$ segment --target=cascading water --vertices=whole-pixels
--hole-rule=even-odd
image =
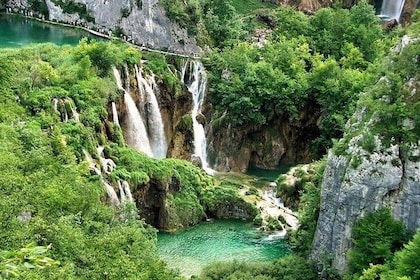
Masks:
[[[151,146],[153,157],[158,158],[165,158],[167,151],[167,144],[165,135],[164,126],[159,106],[154,90],[156,88],[156,84],[153,76],[149,76],[148,78],[144,78],[142,74],[137,65],[135,65],[136,76],[138,84],[140,97],[143,101],[146,114],[145,118],[147,122],[147,129],[149,137],[149,142]]]
[[[83,150],[85,157],[89,164],[89,168],[93,171],[100,177],[100,181],[104,187],[108,195],[110,204],[114,206],[115,207],[119,207],[120,205],[120,201],[113,187],[108,183],[107,183],[102,175],[102,173],[101,169],[96,166],[95,162],[89,153],[85,150]],[[112,168],[115,168],[115,163],[110,159],[106,159],[102,157],[102,155],[103,147],[98,147],[97,149],[99,157],[102,165],[105,162],[110,163],[108,162],[113,162]],[[102,166],[105,171],[105,172],[110,169],[109,168],[105,166]]]
[[[138,151],[144,152],[146,154],[151,157],[153,157],[153,155],[149,141],[146,128],[142,118],[134,101],[128,92],[123,88],[120,75],[118,70],[114,67],[113,69],[114,75],[116,79],[118,88],[124,92],[124,101],[127,108],[127,126],[126,130],[127,134],[127,140],[128,144]]]
[[[383,0],[381,9],[379,17],[386,19],[395,19],[399,22],[402,11],[404,6],[405,0]]]
[[[120,126],[118,116],[118,114],[115,102],[110,103],[112,104],[112,109],[113,121],[115,125]]]
[[[148,0],[144,1],[143,2],[143,6],[145,6],[144,9],[146,13],[145,25],[148,32],[153,33],[154,28],[153,15],[152,5],[153,5],[152,1]]]
[[[202,167],[208,174],[212,174],[215,172],[209,166],[207,159],[207,150],[206,137],[203,125],[197,121],[197,117],[201,112],[201,107],[203,103],[205,97],[205,93],[207,84],[207,78],[205,70],[203,64],[199,61],[192,61],[194,62],[187,61],[183,66],[181,70],[181,81],[185,83],[185,76],[188,64],[193,67],[190,70],[190,76],[187,83],[188,90],[191,92],[193,100],[193,108],[191,114],[193,124],[194,140],[194,154],[200,157],[202,163]]]
[[[128,200],[130,202],[134,202],[130,188],[128,182],[124,180],[122,183],[122,188],[125,194],[126,200]]]

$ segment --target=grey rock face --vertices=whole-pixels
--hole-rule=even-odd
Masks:
[[[180,28],[177,24],[173,23],[167,18],[165,10],[158,4],[158,0],[141,0],[142,6],[138,8],[134,1],[128,0],[77,0],[74,2],[86,5],[88,12],[95,18],[95,23],[84,22],[78,14],[65,14],[62,9],[50,0],[45,0],[49,10],[49,19],[54,20],[71,23],[78,21],[82,22],[90,28],[99,29],[106,31],[111,31],[118,27],[122,28],[124,34],[138,45],[151,48],[189,55],[199,55],[203,52],[196,44],[195,38],[188,35],[186,30]],[[17,7],[22,8],[22,5],[28,5],[22,0],[10,0],[9,4]],[[123,16],[123,10],[125,15]]]
[[[347,268],[347,253],[351,246],[351,229],[360,218],[383,207],[389,207],[395,219],[402,221],[410,231],[420,227],[420,162],[415,162],[408,160],[419,155],[418,146],[412,148],[410,152],[404,152],[396,145],[387,148],[381,147],[380,141],[376,139],[378,152],[369,154],[356,144],[360,136],[356,136],[350,143],[349,148],[351,156],[339,156],[329,153],[327,165],[324,175],[321,196],[320,214],[313,244],[312,259],[319,260],[326,254],[332,254],[333,260],[333,267],[342,273]],[[356,157],[362,161],[356,168],[352,162]]]

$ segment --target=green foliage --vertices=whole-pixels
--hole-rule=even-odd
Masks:
[[[376,148],[376,143],[374,135],[370,133],[367,133],[363,135],[363,137],[359,140],[358,144],[366,151],[370,153],[373,153]]]
[[[318,279],[312,264],[303,258],[292,254],[272,263],[247,263],[235,261],[228,263],[220,263],[220,262],[212,264],[204,268],[203,271],[198,279],[207,280],[218,280],[227,279],[246,280],[250,279],[267,280],[281,279],[288,280],[293,280],[297,279],[304,280],[313,280]]]
[[[178,275],[168,270],[158,258],[156,248],[156,231],[137,218],[137,212],[132,205],[122,205],[120,212],[102,203],[106,195],[98,176],[90,174],[84,154],[84,150],[95,156],[98,144],[109,144],[104,125],[108,117],[106,108],[111,98],[115,98],[116,89],[114,79],[107,76],[108,70],[99,67],[119,66],[125,63],[132,64],[134,59],[140,59],[140,54],[125,46],[113,43],[84,41],[77,48],[59,47],[51,44],[37,45],[14,50],[2,50],[0,57],[1,68],[0,73],[0,98],[3,104],[0,113],[0,194],[0,248],[9,252],[0,253],[2,274],[3,264],[13,257],[7,269],[16,269],[23,279],[100,279],[104,277],[132,279],[177,279]],[[21,266],[30,267],[52,263],[43,254],[21,258],[16,254],[25,253],[33,247],[18,251],[28,243],[45,247],[51,244],[48,257],[60,262],[59,266],[48,266],[41,270],[35,269],[21,271]],[[201,178],[192,173],[188,173],[189,166],[173,163],[165,167],[174,170],[176,165],[180,179],[188,189],[201,186]],[[132,172],[118,172],[115,178],[123,178],[126,173],[130,180],[140,184],[150,178],[138,168]],[[80,115],[80,122],[77,121],[76,110]],[[121,163],[120,168],[130,170]],[[52,104],[55,99],[57,110]],[[166,174],[158,168],[161,174]]]
[[[127,45],[121,43],[115,42],[108,42],[102,41],[94,42],[90,42],[85,38],[80,41],[79,45],[75,48],[75,55],[76,59],[83,59],[86,57],[88,57],[92,64],[96,69],[100,77],[104,77],[110,72],[111,66],[115,66],[122,65],[125,63],[129,63],[138,62],[140,58],[140,53],[132,50],[132,48]]]
[[[93,22],[96,20],[95,19],[88,10],[85,4],[81,3],[75,2],[71,0],[65,1],[67,0],[54,0],[53,2],[62,8],[62,9],[64,13],[73,14],[75,13],[79,14],[80,18],[84,19],[89,22]]]
[[[204,280],[212,280],[233,279],[242,280],[251,279],[266,280],[270,280],[275,279],[265,274],[266,267],[262,266],[258,264],[253,264],[235,261],[234,262],[228,263],[218,262],[210,265],[204,268],[199,278],[199,279]]]
[[[298,253],[304,256],[307,256],[312,248],[312,243],[316,228],[319,214],[320,205],[321,187],[324,170],[326,165],[326,161],[325,159],[316,163],[314,167],[309,169],[309,174],[303,176],[301,183],[303,187],[300,192],[298,211],[299,215],[299,228],[290,234],[290,243],[292,248]]]
[[[265,2],[257,0],[234,0],[230,2],[232,3],[231,4],[235,9],[238,14],[245,15],[251,15],[256,11],[266,8],[266,9],[271,8],[275,8],[276,6],[277,5],[267,2]]]
[[[247,202],[239,195],[238,190],[238,186],[227,181],[223,181],[219,186],[210,186],[206,188],[202,192],[201,201],[207,213],[211,216],[219,218],[230,218],[226,217],[220,216],[219,212],[223,209],[230,209],[237,208],[242,210],[246,213],[248,217],[252,218],[256,216],[258,212],[254,205]]]
[[[144,154],[138,153],[129,148],[113,147],[108,147],[107,152],[117,165],[117,168],[112,172],[111,176],[115,181],[120,180],[127,180],[133,188],[134,192],[138,189],[143,189],[146,183],[153,182],[153,184],[163,189],[168,186],[170,190],[170,194],[165,199],[165,204],[169,212],[169,223],[170,229],[176,229],[196,224],[205,217],[205,207],[201,200],[202,190],[211,184],[211,178],[202,173],[200,169],[188,162],[171,158],[159,160],[150,158]]]
[[[349,10],[338,8],[321,9],[311,18],[290,8],[279,8],[266,15],[272,22],[276,22],[272,34],[262,48],[257,48],[253,44],[244,42],[232,44],[228,41],[242,39],[240,33],[231,32],[227,35],[212,33],[212,25],[217,31],[222,30],[218,25],[228,26],[219,22],[225,15],[234,20],[236,11],[229,7],[229,1],[224,4],[223,9],[213,8],[216,3],[207,10],[209,23],[204,25],[211,38],[228,38],[213,44],[222,48],[210,53],[210,60],[206,62],[210,81],[210,100],[217,115],[225,116],[223,123],[217,122],[212,126],[223,125],[227,122],[234,126],[254,125],[259,126],[270,125],[279,118],[284,118],[292,122],[299,122],[310,105],[314,115],[319,115],[319,121],[313,135],[314,141],[312,147],[312,153],[320,158],[332,144],[332,140],[342,137],[345,124],[354,111],[360,92],[374,81],[373,63],[383,56],[388,47],[381,28],[372,8],[364,1],[360,1],[358,5]]]
[[[369,214],[358,221],[352,230],[352,240],[353,246],[349,253],[349,272],[352,274],[359,274],[371,264],[381,264],[392,259],[393,253],[401,248],[407,237],[405,229],[402,223],[394,220],[389,209],[384,208],[376,212]]]
[[[184,28],[189,28],[189,30],[194,30],[190,28],[197,25],[199,20],[201,16],[201,8],[199,0],[190,0],[186,1],[178,0],[160,0],[159,3],[165,8],[168,18],[177,23]],[[195,34],[194,32],[191,34]]]
[[[357,279],[362,280],[367,280],[382,279],[387,280],[398,279],[403,280],[416,279],[420,279],[419,265],[420,245],[420,234],[418,231],[409,243],[405,244],[403,249],[395,253],[392,261],[388,260],[385,264],[381,265],[375,264],[370,264],[369,268],[363,270],[363,274]]]
[[[45,1],[46,0],[28,0],[28,3],[30,7],[33,11],[37,12],[42,15],[44,15],[48,20],[49,14],[49,12],[48,7]]]
[[[28,270],[35,269],[42,269],[49,266],[55,266],[59,265],[59,262],[45,256],[47,251],[51,247],[40,246],[36,246],[30,243],[29,245],[17,251],[0,251],[0,279],[7,279],[13,277],[23,277]]]
[[[178,77],[176,76],[177,70],[174,68],[173,63],[178,61],[170,61],[175,58],[168,57],[163,55],[159,53],[151,52],[145,52],[143,55],[146,60],[145,67],[153,73],[159,78],[160,78],[165,85],[171,92],[172,96],[177,97],[181,93],[182,89],[181,83]]]
[[[315,51],[327,55],[333,56],[338,61],[342,55],[342,51],[348,43],[352,43],[357,48],[358,48],[366,61],[373,62],[379,52],[381,47],[375,48],[371,47],[376,46],[376,42],[382,38],[382,30],[379,24],[379,20],[376,16],[373,7],[368,4],[367,1],[359,1],[358,5],[353,6],[350,10],[326,8],[319,10],[311,20],[311,25],[314,31],[313,36],[313,46]]]
[[[404,48],[401,54],[396,54],[392,56],[392,63],[383,65],[384,72],[383,77],[369,91],[361,100],[360,105],[364,107],[364,117],[359,126],[352,128],[345,142],[349,141],[351,137],[360,134],[365,136],[358,142],[366,151],[373,151],[376,147],[374,136],[376,134],[383,145],[398,144],[404,149],[409,149],[411,143],[416,143],[420,136],[419,129],[420,119],[416,113],[420,108],[420,102],[419,97],[410,93],[413,89],[409,81],[413,79],[418,79],[418,54],[420,50],[420,43],[412,43]],[[374,117],[375,122],[368,122]],[[364,132],[369,129],[369,133]]]
[[[129,8],[127,6],[126,8],[122,8],[120,12],[121,12],[121,17],[125,18],[129,16],[131,12]]]
[[[239,16],[236,11],[232,0],[209,0],[203,8],[204,19],[203,20],[206,32],[210,38],[210,45],[217,47],[223,47],[232,46],[238,42],[243,37],[244,33],[242,28],[243,24]]]
[[[409,279],[420,279],[420,257],[419,259],[420,253],[420,232],[418,231],[414,236],[412,240],[406,245],[405,245],[403,249],[395,254],[395,260],[394,260],[396,268],[397,273],[401,276],[409,277]]]
[[[247,190],[245,194],[248,195],[254,195],[258,196],[259,194],[258,189],[256,187],[252,186],[251,186],[248,191]]]

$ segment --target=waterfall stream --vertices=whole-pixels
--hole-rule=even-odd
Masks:
[[[193,68],[189,72],[190,76],[186,83],[187,86],[192,95],[193,103],[193,108],[191,114],[193,124],[194,140],[194,154],[200,157],[202,163],[202,167],[208,174],[212,174],[215,172],[210,167],[207,160],[207,150],[206,137],[204,127],[200,122],[198,122],[197,118],[201,113],[201,108],[205,97],[205,93],[207,85],[207,78],[205,70],[203,64],[199,61],[186,61],[181,70],[181,81],[185,83],[185,76],[188,65]]]
[[[127,108],[127,128],[126,126],[127,143],[135,149],[144,153],[153,158],[153,155],[149,141],[146,128],[142,118],[138,109],[134,101],[129,92],[124,89],[122,85],[121,78],[119,71],[114,67],[113,69],[114,75],[116,79],[118,88],[124,92],[124,101]]]
[[[395,19],[399,22],[400,21],[400,17],[404,6],[405,0],[383,0],[382,5],[379,17],[386,19]]]
[[[151,146],[153,157],[158,158],[165,158],[167,151],[167,144],[165,135],[164,126],[158,102],[154,91],[157,88],[155,80],[153,76],[143,77],[141,70],[135,65],[136,76],[138,84],[139,92],[141,98],[144,102],[144,106],[146,114],[145,119],[146,119],[148,135],[149,135],[149,142]]]
[[[262,199],[257,202],[257,207],[262,210],[261,216],[263,219],[263,227],[267,226],[265,224],[269,217],[272,217],[278,219],[281,215],[286,222],[286,224],[282,224],[283,230],[275,232],[266,237],[269,240],[271,240],[284,237],[287,233],[287,229],[297,230],[298,226],[298,220],[295,213],[291,210],[285,206],[281,199],[276,197],[274,188],[270,187],[271,188],[264,191],[260,190],[259,192]]]
[[[111,105],[112,107],[112,111],[113,121],[115,125],[120,126],[118,116],[118,114],[115,102],[110,103],[113,105]]]

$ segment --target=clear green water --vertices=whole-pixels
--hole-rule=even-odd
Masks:
[[[35,20],[31,20],[14,16],[0,15],[0,48],[19,48],[32,43],[44,43],[49,42],[61,45],[68,44],[73,46],[77,45],[80,39],[84,37],[94,38],[96,37],[89,33],[79,29],[49,24],[42,23]]]
[[[242,221],[232,220],[218,220],[211,222],[205,222],[197,226],[181,231],[174,233],[158,233],[158,248],[161,258],[168,263],[171,268],[179,269],[182,275],[187,276],[194,275],[198,275],[203,267],[215,261],[226,261],[239,260],[253,262],[272,261],[288,254],[289,249],[284,239],[268,240],[265,235],[250,224]]]
[[[293,167],[293,165],[289,164],[283,164],[274,169],[264,169],[254,166],[250,166],[247,171],[246,174],[254,177],[259,180],[272,182],[276,180],[280,174],[283,174],[288,172],[291,167]]]

